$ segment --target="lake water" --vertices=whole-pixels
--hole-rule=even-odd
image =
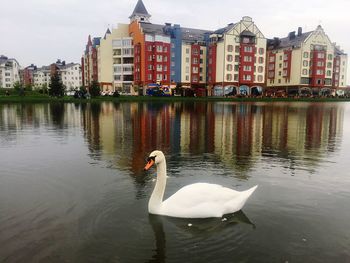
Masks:
[[[210,103],[108,103],[97,104],[0,104],[0,262],[350,262],[350,103],[241,103],[220,102]],[[208,219],[180,219],[148,215],[147,204],[154,186],[155,170],[144,172],[145,159],[153,149],[163,150],[167,158],[168,180],[165,198],[184,185],[197,182],[217,183],[238,190],[244,190],[258,184],[258,188],[240,212],[220,218]]]

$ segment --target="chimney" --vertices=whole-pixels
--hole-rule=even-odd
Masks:
[[[289,38],[289,40],[295,39],[296,35],[294,34],[297,32],[293,31],[291,32],[290,32],[288,36]]]
[[[298,27],[298,31],[297,35],[300,36],[302,35],[302,27]]]

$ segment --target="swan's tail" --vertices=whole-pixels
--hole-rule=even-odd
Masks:
[[[247,190],[240,192],[240,194],[239,198],[235,199],[233,203],[235,204],[236,210],[237,211],[241,210],[250,196],[251,196],[258,186],[258,185],[255,186]]]
[[[255,186],[249,189],[242,192],[243,194],[244,192],[247,200],[256,189],[258,186],[258,185]]]

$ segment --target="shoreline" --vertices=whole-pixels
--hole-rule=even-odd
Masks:
[[[265,97],[261,98],[256,98],[218,97],[163,97],[141,96],[131,96],[109,97],[97,97],[89,99],[77,99],[69,96],[65,96],[61,98],[57,98],[51,97],[45,95],[37,96],[28,95],[24,96],[15,95],[7,96],[0,96],[0,104],[3,103],[52,103],[56,102],[69,103],[83,103],[114,102],[183,102],[252,102],[350,102],[350,98],[269,98]]]

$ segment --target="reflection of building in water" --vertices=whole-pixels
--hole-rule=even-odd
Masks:
[[[1,139],[16,140],[17,131],[28,128],[37,129],[54,126],[54,131],[68,137],[67,129],[76,128],[83,126],[84,134],[93,158],[108,160],[122,167],[136,171],[142,171],[145,158],[149,152],[155,149],[160,149],[167,153],[177,153],[194,154],[211,153],[222,161],[225,165],[234,169],[246,169],[254,166],[255,160],[261,156],[290,160],[303,159],[309,155],[316,156],[336,151],[342,135],[343,126],[344,106],[339,104],[293,103],[289,104],[283,103],[263,104],[251,103],[180,103],[153,103],[51,104],[24,104],[0,105],[0,125]]]
[[[322,155],[327,151],[336,150],[337,137],[341,136],[343,116],[344,112],[342,107],[330,104],[295,104],[275,103],[271,104],[209,103],[190,103],[127,103],[113,104],[104,103],[94,109],[88,105],[84,114],[85,120],[86,134],[92,150],[101,150],[101,156],[117,159],[118,165],[129,167],[135,171],[142,170],[145,158],[149,152],[155,149],[161,149],[168,153],[188,153],[192,154],[213,153],[222,160],[224,164],[235,169],[248,169],[254,165],[254,161],[262,155],[286,159],[301,158],[309,153]]]
[[[246,104],[217,103],[214,107],[215,115],[215,154],[226,160],[226,161],[232,165],[241,165],[243,166],[248,165],[253,156],[260,152],[261,144],[262,120],[260,110],[256,105]]]

